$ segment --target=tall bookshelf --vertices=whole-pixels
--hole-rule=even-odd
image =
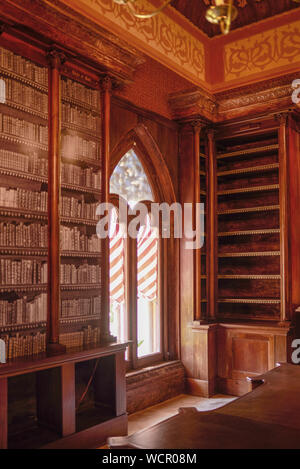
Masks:
[[[201,318],[207,318],[207,258],[206,253],[207,247],[206,243],[207,237],[207,147],[204,141],[200,140],[200,155],[199,153],[200,161],[199,175],[200,181],[200,202],[204,204],[204,230],[202,226],[203,233],[202,234],[204,238],[204,243],[201,249],[201,314]]]
[[[284,247],[282,238],[283,220],[281,213],[285,210],[282,203],[286,189],[280,176],[286,163],[285,159],[280,157],[280,134],[279,122],[275,119],[265,129],[253,130],[249,125],[249,131],[219,135],[216,140],[218,217],[218,286],[217,315],[219,319],[240,320],[279,321],[288,319],[284,302],[285,295],[281,284]]]
[[[8,359],[37,354],[44,351],[46,346],[47,290],[47,187],[48,127],[48,69],[3,47],[0,47],[0,78],[1,82],[0,125],[0,137],[1,141],[0,160],[0,246],[1,253],[0,268],[0,336],[6,343],[7,355]]]
[[[99,343],[100,337],[100,311],[101,299],[100,295],[101,281],[101,240],[97,237],[96,230],[97,220],[96,209],[101,199],[101,167],[100,152],[101,148],[100,91],[62,75],[61,80],[61,147],[62,151],[61,174],[61,279],[61,306],[60,329],[60,342],[69,349],[75,346],[92,345]]]

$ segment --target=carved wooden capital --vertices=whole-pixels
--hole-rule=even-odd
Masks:
[[[205,125],[202,120],[195,120],[191,122],[191,127],[192,125],[195,134],[200,134],[200,133],[202,129]]]
[[[288,121],[289,116],[292,111],[293,110],[290,110],[286,112],[279,113],[274,117],[279,121],[280,125],[286,125]]]
[[[104,75],[106,76],[101,77],[100,82],[100,87],[102,91],[111,93],[113,85],[113,83],[111,77],[108,75]]]
[[[49,63],[51,67],[59,70],[66,60],[66,57],[64,53],[63,52],[53,48],[48,51],[47,58]]]

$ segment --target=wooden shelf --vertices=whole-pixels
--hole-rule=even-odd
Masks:
[[[101,254],[100,252],[91,252],[73,251],[61,251],[61,256],[64,257],[71,257],[90,258],[100,258]]]
[[[4,217],[28,219],[47,221],[47,212],[41,212],[41,213],[33,211],[13,208],[0,207],[0,217]],[[82,224],[90,226],[95,226],[99,222],[96,220],[83,219],[73,218],[61,216],[60,219],[62,223],[78,224]]]
[[[246,257],[260,257],[267,256],[265,257],[272,256],[280,256],[280,251],[265,251],[261,252],[242,252],[226,253],[218,254],[218,257],[221,258],[227,258]]]
[[[61,289],[62,291],[73,290],[71,291],[76,290],[81,291],[95,289],[99,289],[101,288],[101,284],[96,283],[94,284],[76,284],[78,285],[70,284],[61,284]]]
[[[62,132],[63,130],[64,129],[74,131],[76,132],[92,139],[99,143],[101,142],[101,137],[98,136],[96,132],[92,130],[87,128],[83,128],[76,124],[66,123],[67,122],[62,122]]]
[[[22,209],[17,208],[1,207],[0,208],[0,217],[12,217],[25,219],[40,220],[44,221],[47,220],[47,212],[40,212]]]
[[[0,246],[0,250],[2,255],[5,256],[16,256],[20,257],[20,256],[24,257],[24,256],[28,257],[29,256],[38,257],[40,256],[47,257],[48,250],[47,248],[21,247],[12,247],[12,248],[4,246]]]
[[[218,303],[247,304],[280,304],[282,300],[278,299],[264,299],[260,298],[250,299],[244,298],[246,299],[234,298],[218,298]]]
[[[93,166],[94,168],[101,169],[101,161],[98,159],[90,159],[83,157],[71,156],[65,155],[62,151],[61,157],[63,162],[65,162],[73,164],[81,164],[85,166]]]
[[[0,285],[0,292],[3,293],[15,291],[18,292],[28,292],[33,291],[31,292],[40,291],[46,291],[47,289],[47,284],[43,284],[31,285],[26,284],[24,285],[17,284],[15,285]]]
[[[199,174],[202,176],[206,176],[206,172],[201,170],[200,169]]]
[[[272,144],[274,145],[269,145],[261,147],[250,148],[248,149],[225,153],[221,153],[217,155],[217,159],[229,158],[230,157],[241,156],[255,154],[260,153],[264,153],[269,152],[274,150],[278,150],[279,146],[278,144]]]
[[[64,95],[62,95],[62,102],[66,104],[71,104],[84,110],[89,112],[95,116],[99,117],[102,115],[101,114],[100,110],[93,107],[89,105],[88,104],[74,98],[69,97]]]
[[[2,333],[22,330],[26,331],[34,329],[46,328],[46,321],[40,321],[42,322],[37,322],[20,324],[0,325],[1,334]]]
[[[91,226],[96,226],[98,222],[98,220],[94,220],[73,218],[69,217],[61,216],[60,219],[62,223],[73,224],[81,224]]]
[[[83,323],[89,320],[95,321],[96,320],[100,320],[100,316],[98,315],[87,315],[85,316],[81,316],[65,317],[61,317],[60,319],[60,323],[65,325],[77,323]]]
[[[41,176],[34,174],[24,172],[16,170],[12,170],[7,168],[0,168],[0,174],[2,175],[14,177],[21,179],[25,179],[25,180],[38,182],[47,184],[48,181],[46,176]]]
[[[237,175],[250,173],[261,172],[266,172],[274,170],[279,168],[279,164],[277,163],[273,163],[275,164],[264,165],[249,167],[238,169],[227,171],[218,172],[216,176],[220,177],[232,175]]]
[[[48,115],[41,112],[37,110],[33,109],[30,108],[21,104],[13,102],[13,101],[7,99],[6,98],[5,103],[0,103],[0,110],[3,108],[8,107],[25,113],[38,118],[38,119],[42,121],[42,123],[47,125],[48,119]]]
[[[8,168],[0,168],[0,174],[8,176],[14,177],[31,181],[39,182],[44,184],[48,184],[48,180],[46,176],[40,176],[20,171],[7,169]],[[82,193],[93,194],[99,196],[101,195],[101,190],[94,188],[86,186],[87,187],[61,182],[61,188],[67,190],[74,191]]]
[[[0,73],[6,77],[14,79],[32,87],[46,94],[48,94],[48,87],[44,85],[38,83],[27,78],[12,71],[7,70],[1,67],[0,68]]]
[[[230,275],[218,275],[218,279],[229,279],[236,280],[240,279],[253,280],[260,280],[258,279],[265,280],[276,280],[281,279],[281,276],[279,275],[254,275],[256,274],[250,275],[232,275],[228,274]]]
[[[208,157],[206,155],[200,152],[199,155],[200,157],[205,159]]]
[[[280,233],[280,229],[264,229],[260,230],[252,230],[238,231],[226,232],[222,232],[218,233],[218,237],[222,237],[239,236],[252,236],[264,234],[273,234]]]
[[[223,210],[218,212],[218,215],[226,215],[235,214],[250,213],[259,212],[272,211],[279,210],[281,206],[277,205],[271,205],[271,206],[251,207]]]
[[[22,257],[26,256],[35,257],[47,257],[48,253],[48,248],[20,247],[12,247],[12,248],[4,246],[0,246],[0,251],[3,256],[15,256]],[[100,252],[95,252],[73,251],[61,251],[61,257],[68,257],[91,258],[100,258]]]
[[[272,184],[274,185],[256,186],[243,188],[227,190],[223,191],[218,191],[217,195],[220,196],[237,194],[255,192],[270,191],[279,190],[279,184]]]
[[[47,152],[48,151],[48,147],[47,145],[32,141],[22,137],[18,137],[14,135],[3,133],[5,132],[0,132],[0,140],[3,140],[10,143],[14,143],[20,145],[26,145],[26,146]]]

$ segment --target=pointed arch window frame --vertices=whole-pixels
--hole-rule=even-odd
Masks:
[[[172,238],[168,240],[160,238],[159,288],[161,307],[161,322],[162,360],[177,360],[180,356],[180,322],[179,299],[179,287],[180,283],[179,274],[179,240]],[[154,200],[160,203],[166,202],[170,205],[178,201],[171,175],[165,160],[157,144],[148,129],[143,123],[140,123],[123,135],[121,139],[115,143],[111,151],[109,173],[111,175],[115,167],[126,152],[133,148],[136,154],[142,163],[145,172],[153,193]],[[142,362],[138,366],[143,366]]]
[[[138,276],[137,247],[138,239],[134,239],[127,236],[124,241],[124,247],[125,251],[124,256],[125,267],[124,271],[125,283],[125,299],[127,314],[127,327],[128,339],[131,343],[129,347],[129,352],[127,362],[127,370],[139,368],[161,362],[165,357],[163,337],[164,333],[164,326],[162,302],[162,271],[163,265],[162,261],[163,257],[162,255],[163,245],[161,238],[158,234],[157,295],[157,302],[159,322],[158,326],[159,332],[159,351],[140,357],[138,355],[138,307],[137,303],[138,297]],[[130,213],[131,208],[127,200],[118,194],[114,193],[110,193],[110,201],[118,210],[120,197],[126,205],[129,213],[128,218],[128,224],[133,217]],[[151,203],[155,201],[152,187],[149,181],[143,164],[141,163],[144,170],[152,192],[154,200],[140,200],[139,202],[145,204],[150,214],[151,209]]]

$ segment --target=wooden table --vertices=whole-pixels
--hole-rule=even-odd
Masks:
[[[108,443],[111,449],[133,448],[154,449],[242,449],[279,448],[300,449],[300,366],[288,364],[283,364],[258,378],[252,380],[253,391],[221,408],[211,411],[201,412],[194,408],[186,408],[180,409],[178,414],[150,428],[127,437],[108,438]]]

